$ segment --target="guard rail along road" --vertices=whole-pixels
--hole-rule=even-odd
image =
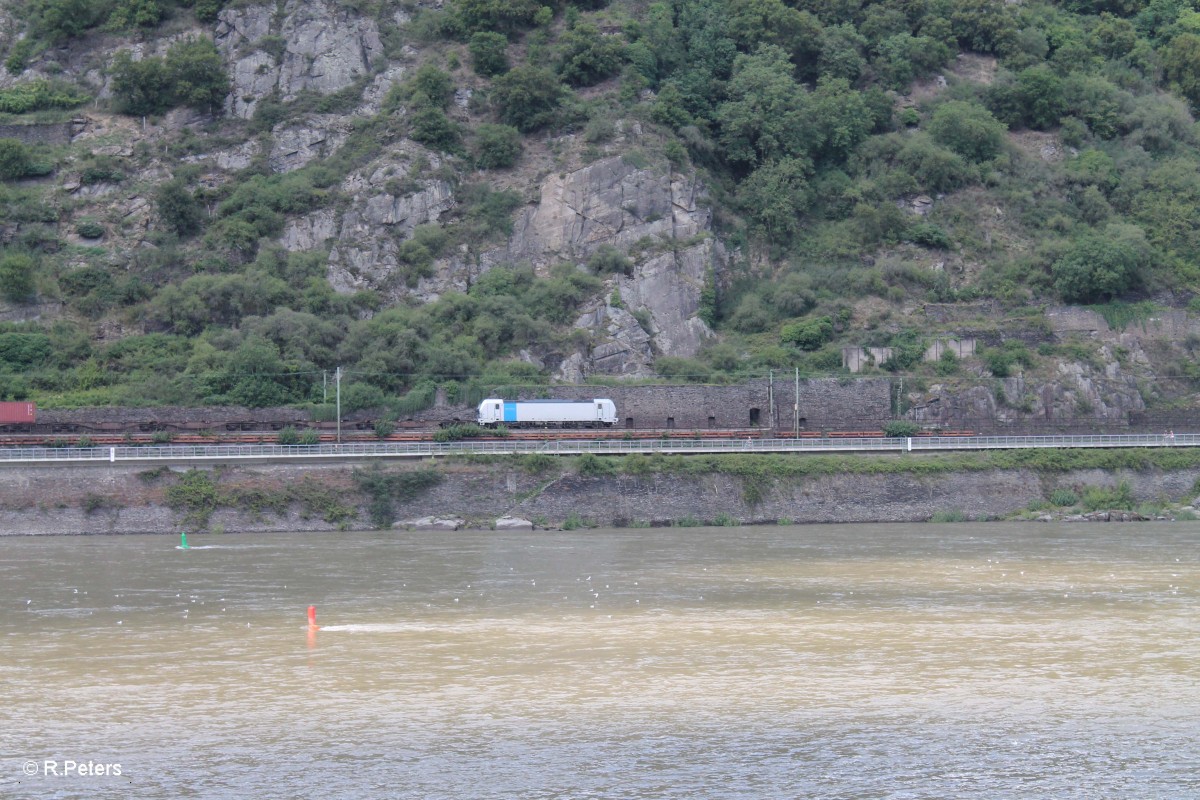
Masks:
[[[701,454],[954,451],[1037,448],[1115,448],[1190,447],[1200,445],[1200,434],[1166,434],[1030,436],[967,436],[910,438],[748,439],[744,440],[668,439],[655,440],[529,441],[389,442],[306,445],[177,445],[98,447],[37,447],[0,449],[0,465],[41,464],[102,465],[120,463],[174,463],[356,461],[375,459],[419,458],[473,454],[526,454],[577,455],[588,453],[600,455],[643,454]]]

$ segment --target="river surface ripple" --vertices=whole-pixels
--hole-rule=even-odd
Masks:
[[[954,798],[1200,798],[1200,523],[1055,525],[1005,523],[498,533],[344,533],[193,536],[191,551],[178,550],[174,536],[0,538],[0,796],[19,798]],[[86,764],[109,775],[46,775],[47,762]],[[316,604],[320,631],[308,631],[304,611]]]

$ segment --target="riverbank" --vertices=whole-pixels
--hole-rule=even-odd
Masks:
[[[501,517],[516,518],[544,528],[686,526],[702,524],[900,522],[1012,519],[1066,520],[1191,518],[1200,472],[1200,453],[1161,451],[1040,451],[1036,453],[828,457],[772,456],[645,458],[513,456],[353,467],[341,464],[215,466],[209,469],[147,468],[118,465],[25,467],[0,470],[0,535],[208,531],[296,531],[423,526],[442,519],[441,527],[493,528]]]

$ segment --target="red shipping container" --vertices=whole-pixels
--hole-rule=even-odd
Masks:
[[[0,402],[0,424],[31,423],[36,422],[36,407],[34,403],[26,402]]]

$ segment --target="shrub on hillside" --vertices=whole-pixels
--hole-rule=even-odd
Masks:
[[[499,105],[501,120],[523,132],[531,132],[551,123],[567,91],[554,73],[545,68],[533,66],[521,66],[495,79],[491,98]]]
[[[834,331],[832,320],[829,316],[821,316],[784,325],[781,334],[782,341],[796,346],[803,350],[811,351],[816,350],[832,339]]]
[[[483,123],[475,130],[476,138],[472,149],[476,167],[483,169],[493,169],[510,167],[516,164],[522,153],[520,132],[513,126]]]
[[[476,73],[484,77],[491,77],[505,73],[509,68],[507,53],[508,40],[504,35],[492,32],[480,31],[472,35],[469,44],[469,49],[472,61],[472,66]]]

